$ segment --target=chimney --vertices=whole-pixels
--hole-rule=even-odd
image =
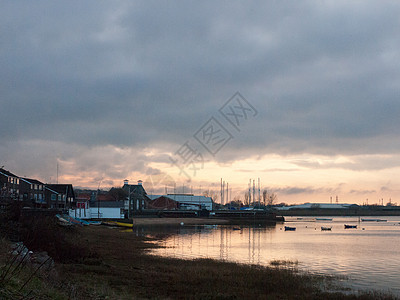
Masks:
[[[125,179],[124,182],[124,186],[129,184],[129,180]]]
[[[143,180],[142,182],[142,180],[138,180],[138,185],[142,185]]]

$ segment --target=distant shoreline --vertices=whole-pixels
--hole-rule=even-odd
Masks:
[[[358,217],[367,216],[400,216],[400,210],[387,210],[355,209],[293,209],[291,210],[277,210],[277,214],[284,216],[354,216]]]

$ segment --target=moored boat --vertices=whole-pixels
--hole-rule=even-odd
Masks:
[[[114,221],[109,222],[112,223],[119,227],[133,228],[133,224],[129,223],[120,222]]]
[[[129,223],[120,222],[114,221],[108,221],[104,222],[103,220],[102,224],[110,226],[124,227],[127,228],[133,228],[133,224]]]
[[[344,224],[344,228],[347,229],[356,229],[357,227],[357,225],[352,225]]]
[[[387,222],[387,220],[383,219],[369,219],[361,218],[361,221],[364,222]]]
[[[296,229],[296,227],[285,226],[285,228],[284,226],[285,231],[295,231]]]
[[[332,227],[323,227],[322,225],[321,230],[322,231],[331,231],[332,229]]]

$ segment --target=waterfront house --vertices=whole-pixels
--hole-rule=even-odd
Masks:
[[[18,200],[19,198],[20,188],[20,184],[19,177],[8,171],[2,168],[0,168],[0,181],[1,185],[0,196],[1,199],[9,199]]]
[[[131,215],[134,212],[141,211],[146,208],[148,200],[149,201],[150,200],[142,184],[142,180],[139,180],[137,185],[130,185],[128,180],[124,180],[124,184],[122,188],[127,194],[127,199],[125,205],[125,207]]]
[[[75,203],[75,195],[74,190],[72,184],[45,184],[45,200],[48,208],[65,209],[71,208]]]
[[[25,204],[34,207],[39,208],[43,208],[47,207],[44,195],[45,190],[44,186],[45,187],[44,183],[43,183],[38,180],[29,178],[20,178],[20,200],[24,201]]]
[[[125,217],[124,201],[99,201],[90,203],[90,201],[86,200],[78,200],[75,207],[69,209],[69,215],[72,217],[77,217],[83,219],[120,219]]]

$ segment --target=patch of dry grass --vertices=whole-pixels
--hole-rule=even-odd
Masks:
[[[158,245],[152,240],[138,237],[132,232],[123,232],[117,229],[94,226],[75,228],[72,232],[47,222],[33,226],[32,231],[26,237],[26,241],[31,241],[30,246],[39,248],[50,253],[64,247],[58,254],[56,269],[57,276],[43,278],[36,276],[23,292],[30,293],[32,299],[339,299],[396,299],[392,296],[375,292],[353,295],[327,292],[322,288],[327,279],[331,281],[331,277],[320,276],[298,272],[296,262],[286,261],[276,261],[271,264],[279,267],[265,267],[224,262],[207,259],[184,260],[147,255],[145,251]],[[20,277],[16,277],[12,284],[19,288],[25,277],[22,272]],[[60,238],[56,247],[48,241]],[[289,266],[293,268],[286,268],[281,266]]]
[[[331,277],[320,276],[298,272],[294,269],[286,268],[273,268],[224,262],[207,259],[184,260],[146,255],[146,249],[156,245],[132,234],[113,229],[98,227],[82,228],[82,236],[87,244],[99,255],[99,264],[63,264],[61,273],[68,278],[72,278],[82,296],[99,291],[100,285],[103,294],[112,298],[123,299],[141,298],[150,299],[339,299],[378,299],[390,299],[390,295],[375,294],[349,295],[338,293],[329,293],[321,289],[325,281],[333,281]],[[296,266],[296,262],[288,261],[278,261],[277,265],[285,265]]]

